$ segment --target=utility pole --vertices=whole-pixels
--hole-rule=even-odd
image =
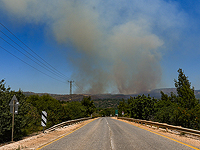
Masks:
[[[72,83],[75,81],[72,80],[67,82],[71,83],[70,84],[70,100],[72,100]]]
[[[12,113],[13,113],[12,126],[12,134],[11,139],[13,143],[14,131],[14,118],[15,108],[14,110],[15,99],[13,99],[13,109],[12,107],[13,111]]]
[[[19,103],[15,95],[14,95],[9,104],[10,106],[10,113],[12,113],[13,114],[12,123],[12,131],[11,140],[13,143],[14,131],[14,114],[19,114],[18,113],[18,109]]]

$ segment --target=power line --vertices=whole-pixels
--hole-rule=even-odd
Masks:
[[[11,46],[19,52],[34,62],[46,70],[61,78],[63,78],[59,76],[53,72],[43,66],[28,56],[22,52],[14,46],[4,39],[5,38],[0,37],[0,38]],[[63,79],[65,79],[64,77]]]
[[[79,86],[75,81],[74,84],[77,88],[79,88],[82,92],[86,92],[83,87]]]
[[[63,76],[67,77],[68,79],[68,77],[59,71],[54,67],[51,65],[36,53],[28,46],[22,41],[13,33],[4,25],[1,23],[0,24],[2,26],[10,33],[18,40],[26,47],[38,57],[44,62],[56,71]]]
[[[65,80],[67,76],[59,71],[51,65],[36,53],[28,46],[22,41],[12,32],[4,25],[1,22],[0,25],[3,27],[12,35],[27,48],[35,55],[38,57],[39,58],[37,58],[31,54],[31,53],[26,50],[21,46],[5,33],[4,32],[0,30],[1,33],[5,36],[11,41],[24,51],[29,54],[32,58],[31,58],[24,53],[20,50],[14,46],[6,40],[4,38],[0,37],[2,40],[11,46],[19,52],[28,58],[41,67],[55,75],[60,78]],[[29,66],[40,72],[45,75],[49,77],[58,81],[66,84],[66,82],[64,82],[55,78],[51,76],[46,73],[45,73],[33,66],[23,60],[15,55],[4,48],[0,46],[0,48],[12,55]],[[76,81],[74,85],[82,91],[84,91],[84,89],[78,85],[77,86]],[[72,94],[72,82],[70,82],[70,94]],[[32,59],[33,58],[35,59]]]
[[[26,52],[31,56],[42,64],[46,67],[51,70],[58,75],[62,77],[64,77],[62,75],[55,71],[55,68],[54,70],[42,62],[34,56],[28,52],[28,51],[23,48],[8,36],[2,31],[0,31],[2,33],[9,39],[19,47]],[[4,41],[10,45],[11,45],[9,42],[2,38]],[[25,57],[27,57],[33,61],[32,59],[27,56]],[[34,62],[38,64],[38,63],[34,61]],[[13,46],[12,45],[12,47],[13,47]],[[24,53],[24,55],[25,55],[25,54]],[[41,65],[40,64],[40,66],[41,66]]]
[[[0,48],[7,52],[13,56],[21,61],[31,67],[43,74],[49,77],[58,81],[66,84],[66,83],[51,76],[45,73],[31,65],[26,62],[15,55],[4,48],[0,46]]]

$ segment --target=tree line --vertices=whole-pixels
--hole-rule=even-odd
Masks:
[[[161,99],[156,99],[149,96],[139,95],[135,97],[131,97],[126,100],[115,100],[114,102],[118,103],[118,108],[110,107],[105,108],[95,107],[94,102],[90,97],[84,97],[81,102],[71,102],[59,101],[52,97],[47,94],[41,96],[37,95],[25,96],[21,90],[16,92],[11,90],[10,87],[6,88],[4,79],[0,81],[0,143],[9,141],[11,140],[12,122],[12,115],[10,112],[9,102],[15,94],[20,104],[18,113],[15,117],[14,134],[14,140],[18,140],[25,136],[35,132],[41,131],[43,128],[41,125],[41,112],[46,110],[47,114],[47,128],[64,121],[71,120],[84,117],[89,117],[92,113],[94,117],[95,116],[114,116],[116,108],[120,117],[124,111],[124,116],[139,119],[149,120],[161,122],[184,127],[196,129],[200,130],[200,105],[199,100],[195,98],[194,89],[188,79],[180,68],[178,71],[178,80],[174,80],[177,91],[177,95],[172,92],[170,96],[166,94],[161,91]],[[107,101],[113,101],[109,99],[105,100],[101,100],[105,103]],[[100,106],[99,104],[96,106]]]
[[[143,95],[139,95],[136,97],[130,97],[126,103],[124,100],[120,102],[118,106],[119,116],[122,116],[122,111],[124,111],[124,116],[133,118],[137,119],[141,119],[155,121],[163,123],[167,123],[173,125],[200,130],[200,103],[199,99],[196,99],[195,96],[194,91],[194,87],[191,87],[191,83],[189,82],[188,78],[184,73],[182,69],[178,69],[178,80],[174,80],[176,89],[177,89],[177,94],[174,94],[172,91],[170,96],[166,94],[161,91],[161,99],[157,99],[150,97],[150,95],[147,96]]]
[[[14,134],[14,140],[18,140],[25,136],[35,132],[41,131],[43,128],[41,125],[41,112],[46,110],[47,114],[47,124],[46,129],[56,124],[60,123],[64,121],[91,116],[92,113],[94,113],[96,108],[93,101],[92,102],[91,97],[84,97],[81,102],[71,102],[59,101],[55,99],[48,95],[39,96],[37,95],[33,95],[26,97],[21,90],[16,92],[11,90],[10,88],[6,88],[4,80],[1,80],[0,83],[0,143],[7,142],[11,140],[12,123],[12,115],[10,112],[10,108],[9,104],[11,100],[14,95],[18,98],[19,104],[18,114],[15,115]]]

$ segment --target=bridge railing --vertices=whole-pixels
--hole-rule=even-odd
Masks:
[[[71,125],[77,123],[79,123],[83,121],[91,119],[91,117],[87,117],[89,118],[82,118],[73,120],[69,120],[65,122],[60,123],[49,128],[44,131],[46,132],[50,132],[56,130],[58,128],[65,127],[63,126]]]
[[[145,120],[137,119],[122,117],[118,117],[118,119],[126,120],[129,121],[133,122],[147,126],[148,124],[150,127],[154,127],[153,126],[157,128],[157,129],[162,128],[166,129],[167,133],[169,129],[171,130],[175,130],[179,132],[181,133],[179,134],[188,134],[200,137],[200,131],[198,130],[196,130],[185,128],[178,126],[168,125],[170,124],[156,122],[150,121]]]

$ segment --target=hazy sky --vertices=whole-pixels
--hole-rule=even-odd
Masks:
[[[69,94],[69,85],[68,80],[74,80],[73,93],[119,93],[130,94],[147,91],[158,88],[169,88],[174,87],[174,79],[177,79],[177,69],[182,68],[192,84],[196,89],[200,89],[200,71],[199,67],[200,59],[200,0],[193,1],[189,0],[114,0],[84,0],[80,1],[68,0],[61,0],[57,1],[51,0],[0,0],[0,58],[1,62],[0,69],[0,79],[5,79],[6,86],[10,86],[12,90],[16,90],[20,89],[24,91],[41,92],[64,94]]]

